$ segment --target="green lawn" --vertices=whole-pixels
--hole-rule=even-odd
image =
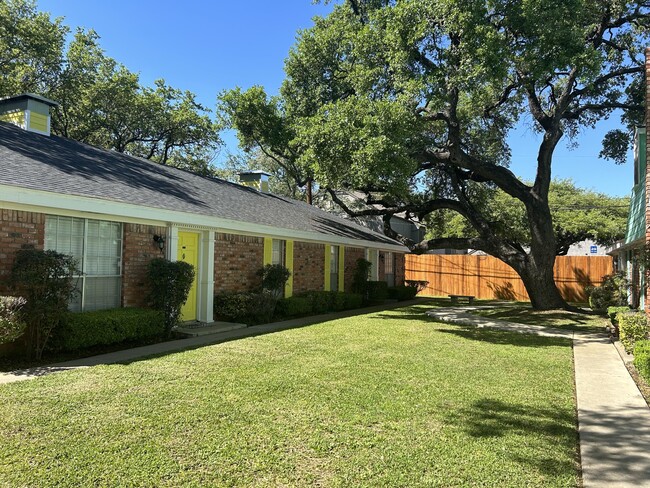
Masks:
[[[577,486],[577,439],[570,341],[495,331],[480,331],[432,322],[422,314],[429,306],[418,306],[320,323],[314,326],[246,339],[128,364],[89,368],[0,387],[0,486],[372,486]]]

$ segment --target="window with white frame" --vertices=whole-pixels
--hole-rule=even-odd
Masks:
[[[395,286],[395,265],[394,254],[391,252],[386,252],[384,255],[384,278],[389,287]]]
[[[272,239],[272,260],[271,264],[278,265],[286,266],[286,254],[285,250],[286,246],[286,241],[277,239]]]
[[[330,287],[331,291],[338,291],[339,275],[339,246],[332,245],[330,248]]]
[[[81,273],[76,277],[78,294],[69,306],[72,311],[87,311],[120,307],[122,256],[122,223],[48,215],[45,224],[45,248],[73,256],[76,260]]]

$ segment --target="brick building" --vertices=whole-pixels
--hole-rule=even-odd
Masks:
[[[356,260],[362,256],[373,263],[372,278],[399,285],[404,277],[403,256],[407,248],[381,234],[301,202],[267,193],[266,174],[256,172],[246,175],[243,186],[174,168],[50,135],[49,130],[49,110],[56,103],[35,95],[26,94],[0,101],[0,293],[6,292],[6,282],[17,250],[26,247],[53,249],[76,257],[82,272],[78,279],[79,298],[71,307],[77,311],[143,305],[147,294],[146,271],[149,260],[160,256],[189,262],[196,267],[196,279],[183,313],[183,319],[211,322],[214,293],[248,290],[257,283],[255,272],[265,264],[278,263],[285,265],[292,273],[285,291],[286,296],[310,290],[349,290]]]

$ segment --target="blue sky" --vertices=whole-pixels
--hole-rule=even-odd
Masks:
[[[276,93],[284,77],[283,62],[295,40],[297,31],[311,26],[313,16],[326,14],[332,6],[313,5],[310,0],[250,0],[243,2],[220,0],[207,1],[129,0],[94,1],[90,0],[38,0],[38,9],[49,12],[55,17],[65,17],[64,23],[73,28],[79,26],[96,30],[101,37],[101,45],[109,55],[140,75],[142,83],[151,84],[155,79],[163,78],[174,87],[194,92],[201,103],[214,109],[217,93],[238,86],[246,88],[256,84],[264,86],[269,94]],[[555,177],[572,178],[579,186],[616,196],[628,195],[633,183],[633,170],[631,162],[621,166],[598,158],[602,136],[609,129],[618,126],[618,116],[608,121],[601,121],[595,130],[585,130],[577,139],[578,147],[570,151],[563,142],[555,154],[553,172]],[[526,179],[534,179],[534,158],[540,139],[523,123],[510,137],[513,156],[512,171]],[[225,134],[226,148],[222,152],[237,152],[237,140],[232,134]]]

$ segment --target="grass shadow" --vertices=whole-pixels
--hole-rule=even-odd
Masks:
[[[451,410],[445,414],[446,420],[474,438],[494,438],[513,434],[525,437],[544,437],[552,439],[557,448],[567,451],[563,455],[553,456],[525,456],[526,449],[503,452],[514,462],[532,467],[542,473],[549,474],[574,470],[579,466],[577,421],[574,415],[571,411],[508,403],[496,399],[484,398],[474,402],[468,407],[458,410]]]
[[[544,336],[540,336],[532,334],[483,328],[463,328],[463,326],[459,326],[458,330],[449,328],[444,329],[440,329],[440,333],[452,335],[463,339],[475,341],[485,342],[498,345],[510,345],[522,347],[557,347],[555,346],[567,347],[571,347],[571,340],[566,338],[560,338]]]

